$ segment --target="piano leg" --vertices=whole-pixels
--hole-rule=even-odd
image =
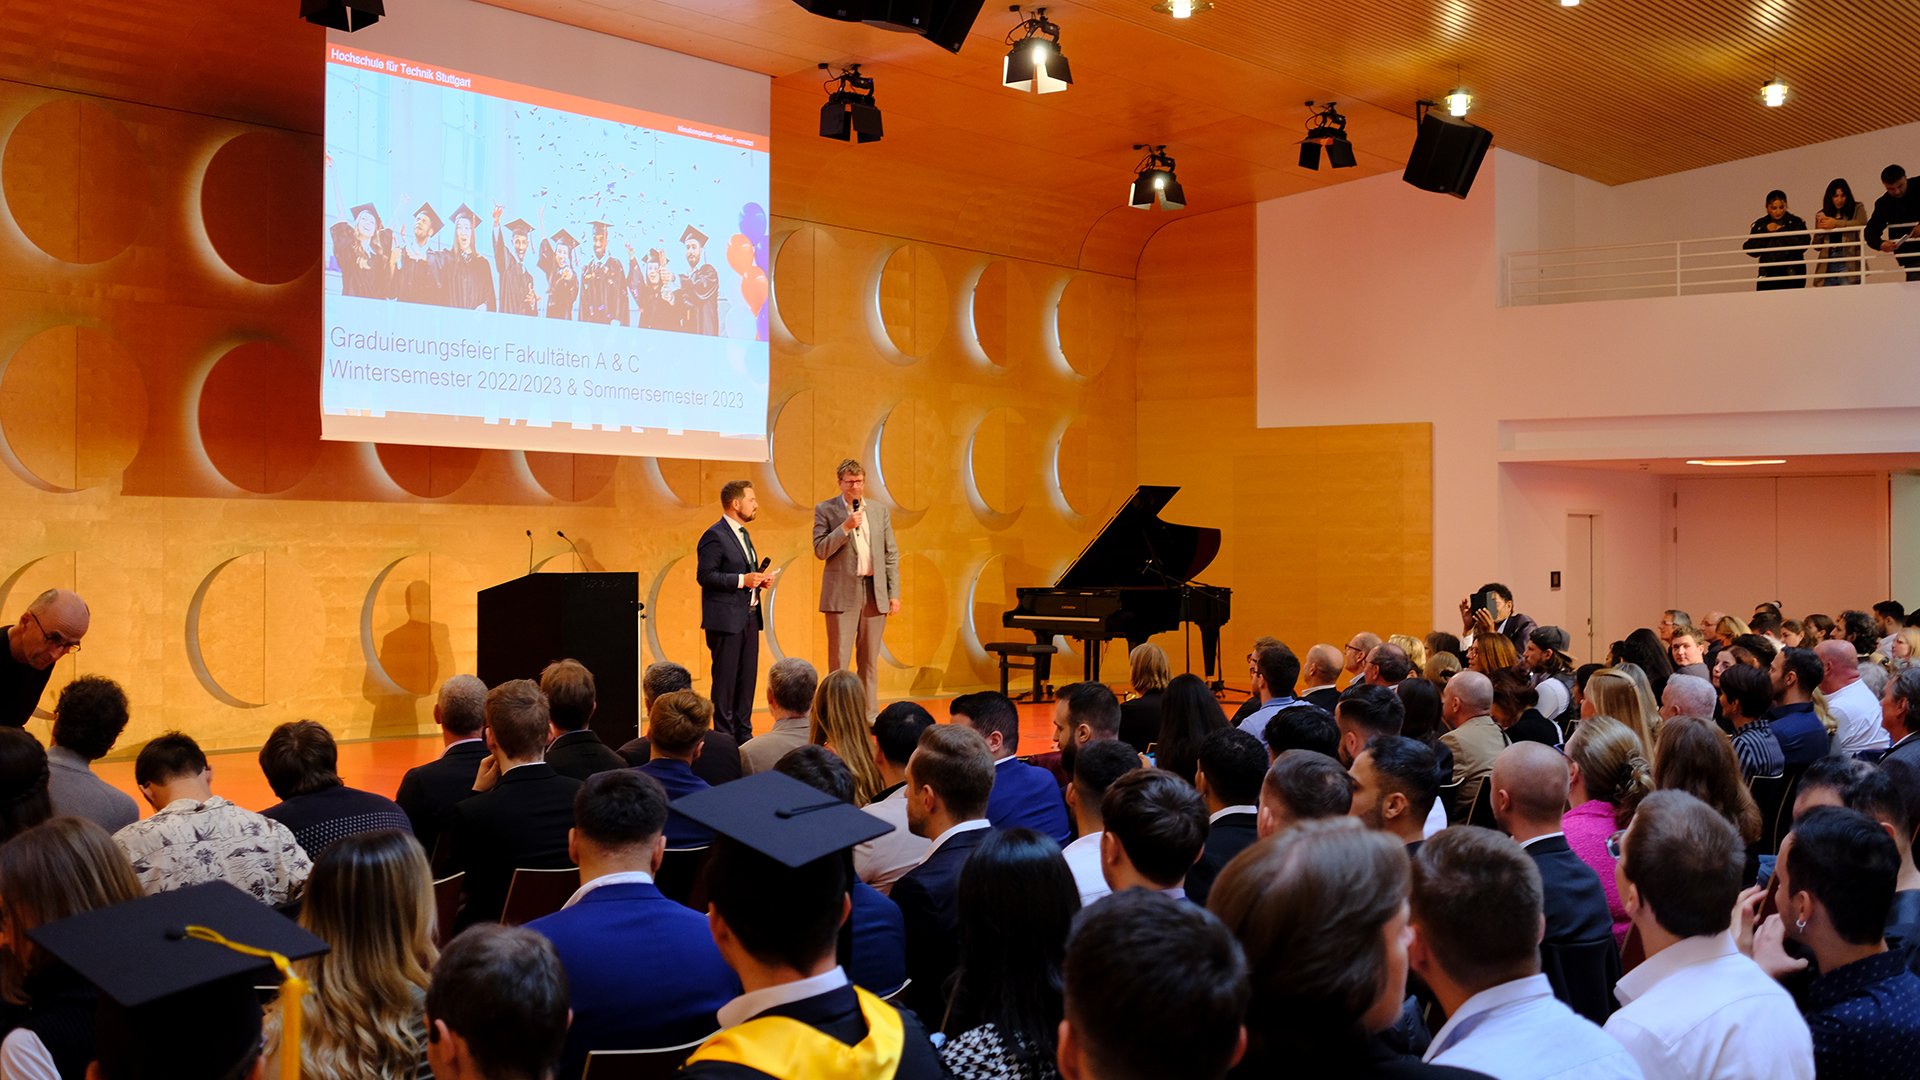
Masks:
[[[1089,682],[1100,682],[1100,664],[1102,639],[1083,638],[1079,641],[1083,651],[1083,680]]]
[[[1036,685],[1045,686],[1050,679],[1052,654],[1034,656]],[[1040,645],[1051,645],[1054,635],[1034,630],[1035,644]]]
[[[1210,686],[1214,684],[1221,626],[1215,624],[1201,623],[1200,627],[1202,640],[1203,668],[1206,680]]]

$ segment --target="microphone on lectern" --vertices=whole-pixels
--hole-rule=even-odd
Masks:
[[[556,529],[556,536],[568,543],[581,567],[584,569],[584,559],[574,541],[567,537],[564,531]]]
[[[534,537],[530,528],[526,530],[526,535],[529,541],[529,552],[528,575],[534,573]]]

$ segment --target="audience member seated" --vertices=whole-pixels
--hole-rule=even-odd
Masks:
[[[1632,631],[1623,641],[1615,642],[1611,650],[1610,661],[1615,667],[1633,666],[1644,674],[1651,699],[1657,703],[1662,700],[1666,683],[1674,673],[1668,649],[1651,629],[1643,627]]]
[[[316,859],[331,843],[358,833],[392,830],[411,832],[411,821],[396,803],[378,794],[346,786],[337,771],[337,747],[331,733],[318,722],[303,720],[281,724],[270,733],[258,754],[259,767],[280,802],[261,813],[287,827],[311,859]]]
[[[1240,1058],[1246,1046],[1247,964],[1231,934],[1204,909],[1143,890],[1105,900],[1075,920],[1064,963],[1063,1021],[1059,1033],[1058,1061],[1062,1080],[1144,1080],[1175,1076],[1188,1080],[1220,1080]]]
[[[1859,657],[1847,643],[1827,642],[1816,646],[1814,651],[1822,666],[1822,679],[1818,687],[1824,695],[1827,709],[1837,723],[1837,731],[1832,745],[1836,752],[1849,754],[1885,749],[1889,743],[1876,696],[1861,678]]]
[[[829,748],[846,762],[855,780],[855,807],[864,806],[885,786],[872,755],[866,686],[852,670],[843,669],[830,674],[820,681],[812,707],[809,743]]]
[[[1496,669],[1488,676],[1493,688],[1493,702],[1489,713],[1509,742],[1529,741],[1557,748],[1563,740],[1559,728],[1536,709],[1538,693],[1520,667]]]
[[[1490,595],[1494,606],[1492,611],[1471,608],[1470,598],[1461,602],[1463,634],[1471,635],[1477,640],[1484,636],[1497,633],[1506,637],[1517,654],[1536,624],[1533,619],[1515,610],[1513,593],[1509,587],[1500,583],[1488,583],[1477,590],[1476,595]]]
[[[1692,626],[1692,618],[1690,614],[1679,609],[1665,609],[1660,620],[1654,629],[1657,637],[1664,643],[1671,644],[1675,632],[1678,628]]]
[[[1245,948],[1252,981],[1246,1015],[1247,1053],[1235,1075],[1251,1080],[1278,1076],[1410,1080],[1447,1080],[1478,1075],[1401,1057],[1382,1036],[1397,1022],[1407,995],[1408,861],[1398,840],[1347,819],[1312,821],[1256,844],[1226,868],[1213,889],[1208,905]],[[1163,1028],[1143,1017],[1157,1035]],[[1159,1075],[1184,1075],[1178,1068]]]
[[[1685,716],[1711,720],[1715,717],[1716,699],[1715,688],[1709,679],[1688,675],[1676,674],[1669,677],[1662,695],[1659,715],[1663,722],[1677,716]]]
[[[1161,697],[1161,712],[1154,756],[1154,765],[1192,783],[1203,741],[1213,732],[1230,726],[1223,710],[1204,680],[1198,675],[1184,673],[1171,679]]]
[[[1521,661],[1538,696],[1536,706],[1542,716],[1560,726],[1571,705],[1571,685],[1574,667],[1567,651],[1570,647],[1570,637],[1565,629],[1555,626],[1538,626],[1529,635],[1521,656]]]
[[[1428,650],[1423,640],[1407,634],[1390,634],[1385,643],[1399,647],[1407,656],[1410,667],[1409,676],[1418,675],[1423,668],[1428,658]]]
[[[573,822],[573,802],[582,782],[560,775],[542,760],[550,723],[545,696],[532,680],[520,679],[496,685],[486,696],[484,733],[491,756],[483,762],[473,796],[453,804],[442,814],[449,872],[464,871],[463,902],[455,921],[457,928],[499,920],[515,869],[559,869],[573,866],[566,841]]]
[[[1250,684],[1259,678],[1257,654],[1263,648],[1280,644],[1279,639],[1269,636],[1262,636],[1255,639],[1245,657],[1248,667]],[[1262,704],[1258,693],[1251,693],[1238,707],[1229,722],[1236,727],[1250,714]],[[1336,676],[1339,670],[1337,662],[1334,669]]]
[[[1805,1018],[1811,1033],[1815,1071],[1820,1078],[1871,1078],[1909,1075],[1920,1052],[1920,980],[1908,968],[1908,956],[1889,948],[1882,935],[1899,868],[1899,852],[1882,827],[1861,813],[1841,807],[1818,807],[1796,820],[1794,830],[1784,841],[1775,872],[1780,909],[1752,934],[1754,960],[1777,977],[1808,969],[1808,960],[1789,957],[1782,945],[1790,939],[1809,955],[1819,974],[1806,989]]]
[[[1104,684],[1082,681],[1060,688],[1057,693],[1053,719],[1055,742],[1060,752],[1060,767],[1067,777],[1073,776],[1076,753],[1080,747],[1092,742],[1118,739],[1120,708],[1118,700]]]
[[[440,687],[432,713],[445,747],[439,758],[410,769],[403,777],[394,800],[409,817],[414,834],[430,857],[436,855],[441,819],[450,805],[471,796],[481,764],[490,756],[482,734],[487,688],[476,676],[464,674],[449,677]]]
[[[1101,847],[1102,870],[1111,892],[1140,888],[1161,892],[1177,899],[1186,899],[1185,879],[1201,852],[1207,836],[1207,804],[1193,787],[1171,775],[1154,769],[1137,769],[1112,783],[1102,800],[1102,819],[1105,827]]]
[[[1122,703],[1120,738],[1140,753],[1146,753],[1150,744],[1156,743],[1162,720],[1163,693],[1171,677],[1169,662],[1164,650],[1148,641],[1132,648],[1129,654],[1130,684],[1133,696]]]
[[[1668,654],[1676,675],[1683,674],[1709,679],[1709,669],[1705,661],[1705,648],[1704,635],[1697,629],[1689,625],[1675,626],[1669,645]]]
[[[1362,670],[1362,681],[1368,685],[1392,689],[1411,675],[1416,668],[1403,647],[1392,643],[1384,643],[1372,649]]]
[[[695,1080],[732,1080],[743,1077],[833,1077],[837,1080],[934,1080],[948,1075],[918,1018],[853,984],[836,961],[836,944],[850,911],[851,861],[847,851],[881,825],[839,800],[822,805],[817,792],[783,775],[758,774],[692,797],[686,811],[718,833],[707,868],[712,936],[746,991],[719,1009],[722,1030],[699,1046],[679,1075]],[[915,776],[940,767],[920,756],[949,732],[949,742],[967,743],[979,784],[978,801],[983,809],[992,766],[977,733],[939,724],[927,731],[911,765]]]
[[[87,818],[59,817],[27,830],[0,847],[0,923],[6,927],[7,948],[0,951],[0,995],[8,1004],[11,1029],[0,1044],[0,1074],[20,1078],[83,1077],[95,1053],[96,990],[74,971],[35,945],[30,936],[36,928],[86,912],[138,899],[143,891],[126,858],[105,830]]]
[[[1259,707],[1246,715],[1238,724],[1239,728],[1258,738],[1263,736],[1267,722],[1280,710],[1292,705],[1298,700],[1294,694],[1300,671],[1299,660],[1284,642],[1262,647],[1256,654],[1252,693],[1261,703]]]
[[[1551,937],[1553,915],[1543,915],[1543,886],[1538,868],[1511,841],[1489,830],[1467,826],[1447,830],[1422,847],[1413,860],[1410,911],[1413,938],[1408,950],[1409,966],[1430,988],[1449,1017],[1424,1053],[1428,1062],[1473,1070],[1506,1080],[1541,1080],[1551,1077],[1640,1079],[1642,1072],[1621,1044],[1556,998],[1539,957],[1543,923]],[[1506,752],[1529,762],[1539,755],[1558,756],[1549,748],[1523,743]],[[1575,861],[1578,872],[1592,875]]]
[[[1347,816],[1350,811],[1354,788],[1353,777],[1333,759],[1311,751],[1289,750],[1275,759],[1263,780],[1258,804],[1257,831],[1262,839],[1284,831],[1301,822],[1323,818]]]
[[[1453,770],[1452,750],[1440,739],[1447,729],[1442,716],[1442,684],[1423,678],[1405,680],[1396,689],[1405,715],[1401,735],[1420,741],[1434,756],[1436,784],[1450,780]],[[1424,832],[1429,837],[1448,825],[1447,809],[1436,799],[1426,821]]]
[[[773,723],[769,731],[759,734],[738,749],[743,776],[768,771],[787,753],[807,744],[812,725],[809,713],[820,682],[817,670],[806,660],[796,657],[787,657],[774,662],[769,669],[766,700]]]
[[[111,833],[139,819],[138,807],[131,797],[92,773],[91,764],[111,751],[129,720],[126,697],[116,682],[100,676],[87,675],[78,677],[63,687],[58,697],[51,730],[51,743],[46,752],[49,773],[49,794],[53,814],[89,819]]]
[[[1882,763],[1903,761],[1920,768],[1920,741],[1913,736],[1920,731],[1920,667],[1910,667],[1889,680],[1880,698],[1882,723],[1890,738],[1891,747],[1880,759]]]
[[[1433,752],[1420,741],[1402,736],[1382,736],[1372,739],[1354,759],[1350,772],[1353,782],[1350,813],[1372,829],[1386,833],[1406,845],[1409,857],[1417,851],[1427,834],[1425,825],[1438,796],[1438,773]]]
[[[1832,755],[1810,766],[1800,781],[1792,810],[1795,821],[1821,806],[1843,806],[1868,815],[1892,836],[1901,855],[1900,870],[1884,930],[1890,947],[1907,949],[1920,943],[1920,870],[1912,863],[1912,802],[1920,787],[1920,772],[1900,761],[1879,766],[1841,755]]]
[[[1657,703],[1630,673],[1617,667],[1595,670],[1583,687],[1581,717],[1606,716],[1626,725],[1636,737],[1651,761],[1660,722]]]
[[[1764,668],[1769,667],[1780,650],[1779,646],[1769,639],[1757,634],[1744,634],[1734,637],[1729,649],[1740,650],[1753,657],[1756,664]],[[1740,663],[1741,652],[1735,652],[1736,661]]]
[[[659,782],[670,802],[710,787],[691,768],[704,748],[702,736],[712,725],[713,709],[709,700],[691,691],[676,691],[654,699],[647,718],[652,759],[638,770]],[[676,848],[701,846],[711,841],[711,833],[691,821],[670,814],[665,827],[665,846]]]
[[[451,942],[435,967],[424,1005],[430,1031],[428,1052],[433,1076],[441,1080],[540,1080],[553,1076],[564,1044],[570,1004],[566,974],[556,953],[545,937],[526,929],[476,925]]]
[[[1773,734],[1768,716],[1773,700],[1771,677],[1763,669],[1735,665],[1722,673],[1718,695],[1721,716],[1733,729],[1732,741],[1743,777],[1750,782],[1755,777],[1783,776],[1785,760],[1779,740]]]
[[[1304,660],[1301,678],[1303,687],[1298,696],[1302,700],[1331,714],[1340,692],[1336,684],[1342,670],[1341,649],[1330,644],[1319,643],[1309,649]]]
[[[1747,850],[1742,877],[1743,885],[1755,881],[1762,819],[1756,803],[1743,780],[1729,738],[1710,721],[1688,717],[1678,717],[1663,724],[1657,744],[1652,774],[1655,790],[1682,790],[1713,807],[1735,828]]]
[[[49,787],[49,771],[47,755],[38,740],[21,728],[0,727],[0,843],[52,817]]]
[[[1404,721],[1404,709],[1397,694],[1390,688],[1377,685],[1361,684],[1349,688],[1339,701],[1334,714],[1340,737],[1336,756],[1341,764],[1351,766],[1356,756],[1374,737],[1400,735]]]
[[[1812,649],[1782,649],[1771,662],[1770,674],[1775,704],[1767,715],[1772,732],[1781,746],[1786,767],[1806,766],[1826,755],[1830,745],[1828,732],[1815,713],[1812,696],[1824,677],[1824,665]]]
[[[1258,795],[1270,762],[1259,741],[1234,727],[1213,733],[1204,744],[1194,787],[1206,802],[1209,823],[1200,857],[1186,876],[1185,888],[1196,903],[1205,905],[1210,886],[1226,863],[1257,840]]]
[[[955,989],[945,1028],[951,1037],[941,1048],[941,1058],[957,1080],[1004,1080],[1011,1077],[1045,1080],[1056,1076],[1057,1039],[1062,1015],[1062,971],[1068,934],[1081,905],[1072,876],[1053,841],[1030,829],[1016,828],[993,833],[969,856],[961,879],[958,900],[961,939]]]
[[[1502,636],[1491,634],[1476,638],[1468,647],[1467,669],[1490,675],[1496,671],[1518,666],[1518,654],[1514,645]]]
[[[1497,760],[1492,776],[1494,817],[1500,829],[1516,842],[1538,869],[1544,918],[1543,947],[1568,948],[1611,941],[1613,926],[1607,900],[1596,872],[1571,850],[1560,824],[1569,793],[1569,771],[1565,757],[1550,748],[1525,742],[1508,748]],[[1591,1019],[1603,1020],[1611,1010],[1608,996],[1612,985],[1596,988],[1568,982],[1585,974],[1548,969],[1556,995]]]
[[[590,1051],[680,1046],[717,1031],[716,1010],[740,993],[740,984],[715,947],[705,917],[662,895],[653,880],[664,854],[669,799],[657,780],[633,769],[619,769],[590,776],[575,797],[568,852],[580,868],[581,885],[560,911],[526,924],[551,942],[565,970],[573,1012],[558,1073],[559,1080],[576,1080]]]
[[[304,929],[329,945],[329,952],[296,963],[294,970],[309,984],[303,1004],[300,1075],[315,1080],[356,1080],[426,1074],[428,1042],[424,1010],[426,993],[439,951],[433,944],[436,912],[427,857],[411,834],[403,829],[348,834],[316,857],[298,919]],[[267,1020],[269,1059],[288,1053],[275,1012]]]
[[[577,660],[563,659],[549,664],[540,674],[540,689],[548,697],[551,728],[551,740],[544,758],[561,775],[582,781],[599,772],[626,767],[626,760],[605,744],[588,725],[597,710],[597,693],[592,673]]]
[[[905,930],[902,912],[888,897],[872,887],[856,880],[850,889],[851,907],[847,922],[850,955],[840,958],[852,983],[879,995],[892,994],[907,981]],[[791,751],[777,762],[773,770],[851,805],[853,778],[844,761],[822,746],[804,746]]]
[[[1075,821],[1077,838],[1062,851],[1074,878],[1083,908],[1110,894],[1102,868],[1101,857],[1104,829],[1102,802],[1106,793],[1115,781],[1139,768],[1138,758],[1126,744],[1111,740],[1084,746],[1076,757],[1074,778],[1067,791],[1067,803]]]
[[[1342,657],[1342,670],[1351,676],[1348,687],[1358,684],[1363,682],[1363,673],[1367,658],[1382,641],[1378,635],[1370,632],[1363,631],[1353,635],[1345,647]],[[1332,705],[1323,706],[1332,712]]]
[[[1630,822],[1639,802],[1653,789],[1652,775],[1639,740],[1627,726],[1603,715],[1582,721],[1565,746],[1569,777],[1568,808],[1561,818],[1561,826],[1571,850],[1594,871],[1602,886],[1613,927],[1616,944],[1623,943],[1631,924],[1617,886],[1616,860],[1609,850],[1609,839]]]
[[[994,759],[995,772],[986,815],[994,828],[1031,828],[1064,846],[1072,837],[1061,790],[1049,772],[1018,760],[1020,714],[1012,701],[994,690],[960,695],[952,700],[949,707],[952,722],[969,726],[983,737]]]
[[[146,893],[169,891],[214,880],[224,880],[268,905],[284,905],[298,898],[311,868],[311,860],[285,825],[236,806],[211,792],[212,770],[196,741],[181,732],[167,732],[144,745],[135,762],[135,783],[155,814],[118,830],[113,838],[127,856]]]
[[[1268,723],[1262,734],[1271,761],[1286,751],[1296,749],[1316,752],[1331,758],[1339,757],[1340,730],[1333,713],[1311,704],[1298,704],[1279,711]]]
[[[1450,821],[1465,822],[1482,784],[1490,773],[1493,760],[1508,743],[1506,735],[1490,715],[1493,703],[1493,685],[1485,674],[1472,671],[1463,671],[1450,680],[1442,694],[1442,717],[1449,730],[1439,738],[1454,756],[1450,783],[1457,788],[1453,803],[1448,809]]]
[[[742,747],[729,734],[710,728],[702,739],[702,751],[694,763],[694,773],[712,786],[740,778],[743,774]],[[649,714],[653,702],[663,694],[692,689],[692,675],[684,666],[670,661],[659,661],[647,666],[642,678],[642,711]],[[644,735],[622,745],[617,751],[629,765],[637,767],[651,760],[650,742]]]
[[[1633,1055],[1648,1080],[1767,1077],[1813,1078],[1812,1039],[1790,996],[1737,948],[1728,924],[1740,890],[1745,844],[1720,812],[1683,791],[1662,790],[1646,796],[1619,842],[1618,869],[1621,895],[1646,953],[1646,959],[1622,977],[1615,992],[1623,1006],[1604,1026]]]
[[[922,733],[935,724],[934,718],[916,702],[900,701],[883,708],[872,724],[875,762],[885,785],[862,810],[894,826],[894,831],[858,845],[853,849],[856,877],[886,895],[895,882],[923,860],[931,846],[928,839],[914,835],[907,822],[906,767]],[[768,737],[760,736],[749,742],[750,747]]]
[[[895,883],[890,895],[903,914],[906,929],[909,987],[906,1003],[922,1017],[944,1017],[949,978],[956,966],[959,923],[957,902],[958,884],[966,859],[992,828],[985,815],[994,776],[993,760],[985,740],[969,726],[948,724],[931,726],[922,735],[908,765],[907,796],[910,831],[932,842],[924,860]]]

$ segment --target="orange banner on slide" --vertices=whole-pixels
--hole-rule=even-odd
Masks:
[[[768,134],[746,132],[498,79],[329,43],[327,62],[348,68],[370,71],[398,78],[559,110],[759,152],[768,152]]]

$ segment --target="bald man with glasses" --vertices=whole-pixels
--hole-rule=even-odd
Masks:
[[[62,656],[78,650],[89,627],[90,613],[84,601],[70,590],[52,589],[37,596],[20,619],[6,630],[8,650],[0,662],[0,725],[21,727],[31,718],[50,679],[52,667]]]

